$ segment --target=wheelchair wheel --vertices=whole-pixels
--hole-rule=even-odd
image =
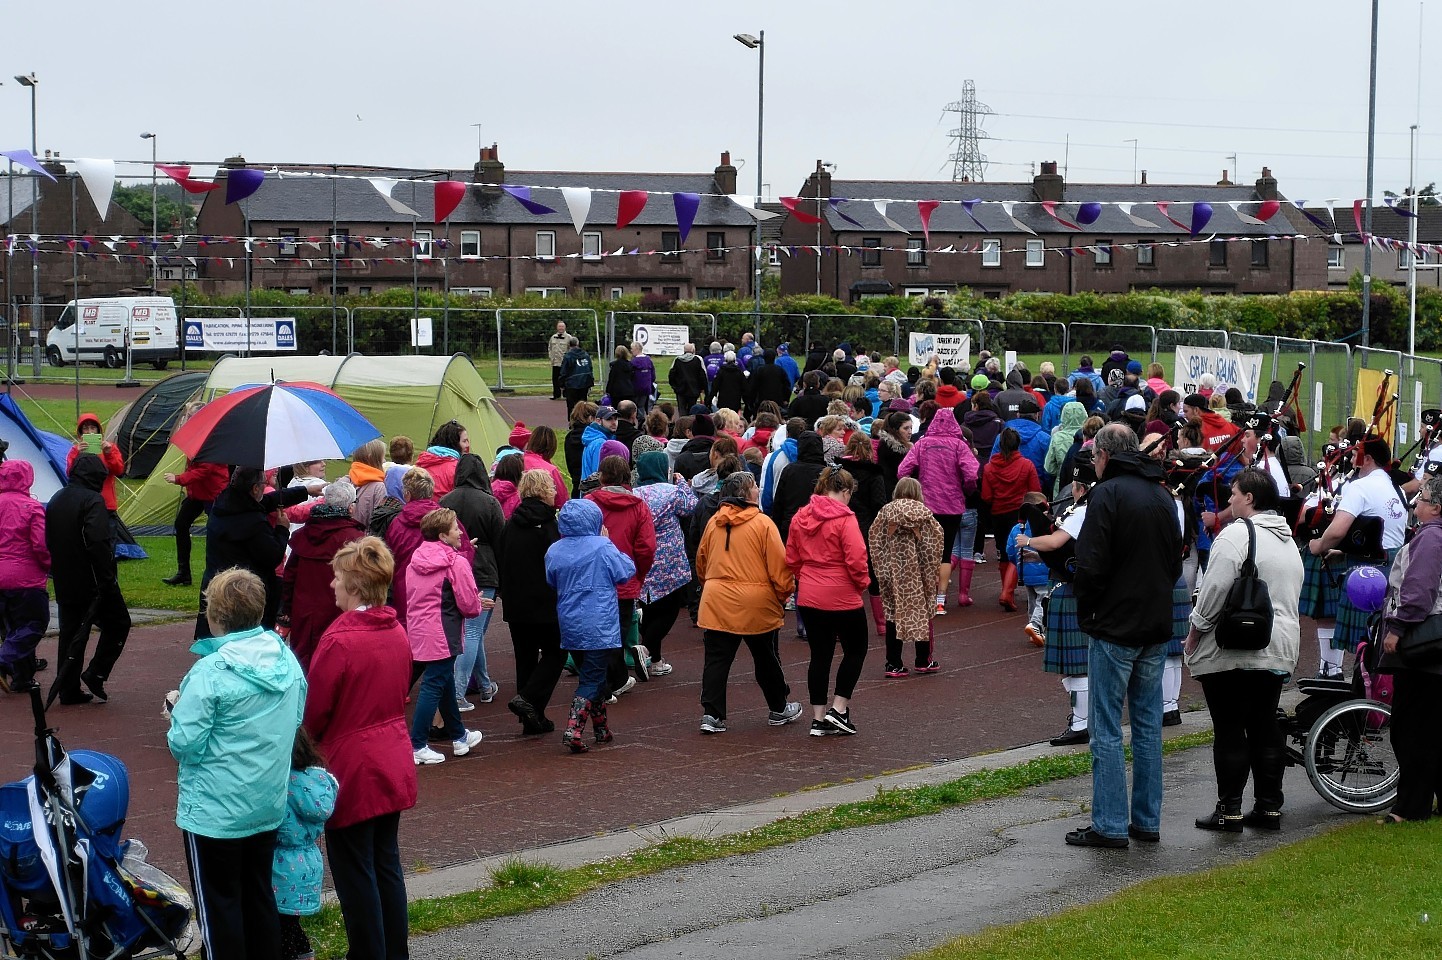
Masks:
[[[1337,704],[1324,712],[1313,725],[1307,737],[1305,752],[1305,767],[1313,786],[1324,799],[1341,810],[1356,813],[1371,813],[1390,806],[1397,792],[1398,768],[1390,737],[1390,706],[1377,701],[1357,699]]]

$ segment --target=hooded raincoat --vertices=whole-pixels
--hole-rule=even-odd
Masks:
[[[292,916],[312,915],[320,911],[324,864],[318,842],[326,822],[334,811],[338,787],[336,779],[322,767],[312,767],[304,770],[292,770],[289,776],[287,806],[284,819],[278,831],[272,871],[272,881],[279,913]]]
[[[838,499],[814,493],[807,504],[793,518],[786,546],[786,562],[797,578],[797,605],[823,610],[848,610],[862,608],[861,592],[867,589],[869,581],[866,546],[851,508]]]
[[[667,459],[664,453],[653,451],[642,456],[638,462],[639,485],[634,492],[649,507],[654,523],[656,546],[653,562],[645,578],[639,599],[646,603],[653,603],[690,583],[691,575],[681,518],[691,516],[697,504],[697,496],[689,484],[673,484],[668,482]]]
[[[31,463],[21,460],[8,460],[0,464],[0,590],[44,589],[51,566],[51,555],[45,541],[45,507],[29,493],[35,477]]]
[[[421,663],[440,661],[459,654],[463,645],[464,620],[480,615],[479,595],[469,560],[444,541],[424,541],[410,559],[406,588],[408,613],[406,626],[414,661]]]
[[[935,585],[943,543],[943,532],[930,509],[920,502],[912,500],[894,500],[882,508],[869,530],[869,542],[886,621],[895,624],[897,638],[903,641],[924,641],[930,639],[930,622],[935,613]]]
[[[704,582],[697,624],[703,629],[746,636],[777,631],[784,622],[783,603],[796,587],[794,577],[786,562],[785,550],[775,524],[753,504],[737,499],[722,500],[714,517],[704,532],[697,550],[696,576]]]
[[[318,508],[307,523],[290,536],[290,556],[286,560],[282,581],[280,613],[283,621],[288,617],[290,628],[289,643],[303,669],[307,670],[316,644],[325,630],[340,613],[330,586],[334,574],[330,563],[342,546],[365,535],[365,529],[348,514],[328,515],[328,509]]]
[[[570,650],[597,650],[618,648],[622,645],[617,588],[635,576],[636,565],[602,533],[602,511],[594,502],[582,499],[568,502],[558,515],[558,528],[562,538],[546,551],[546,581],[557,594],[562,648]]]
[[[641,596],[642,586],[650,571],[657,553],[657,528],[647,502],[635,493],[623,486],[605,486],[589,494],[587,498],[601,508],[605,533],[623,554],[632,560],[635,567],[634,575],[618,587],[618,599],[635,600]]]
[[[1080,431],[1087,418],[1087,412],[1082,404],[1071,399],[1063,406],[1059,423],[1052,431],[1044,463],[1044,472],[1051,477],[1058,476],[1064,461],[1078,431]]]
[[[942,409],[937,411],[925,435],[914,443],[898,467],[898,476],[914,476],[921,482],[926,505],[936,514],[961,515],[967,510],[967,498],[975,492],[979,467],[976,456],[966,442],[952,410]]]

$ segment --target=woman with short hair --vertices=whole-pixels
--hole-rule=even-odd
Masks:
[[[567,472],[571,480],[569,496],[573,498],[579,496],[579,484],[584,477],[582,463],[585,443],[584,436],[587,427],[591,425],[599,409],[596,404],[583,400],[572,407],[569,422],[569,429],[564,438],[564,449]]]

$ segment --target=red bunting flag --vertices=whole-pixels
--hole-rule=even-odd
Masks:
[[[818,224],[822,223],[822,218],[799,209],[800,199],[796,197],[780,197],[778,201],[802,224]]]
[[[618,200],[618,208],[616,228],[621,229],[633,222],[645,207],[648,199],[648,192],[640,190],[629,190],[620,192]]]
[[[454,181],[440,181],[435,183],[434,190],[434,222],[439,224],[447,219],[454,211],[464,197],[466,188],[465,183]]]
[[[1364,225],[1362,211],[1363,199],[1356,199],[1353,203],[1353,208],[1354,220],[1357,232],[1359,235],[1364,233]]]
[[[156,163],[155,167],[177,182],[187,193],[203,193],[217,189],[222,185],[217,182],[207,182],[190,179],[191,167],[188,165],[165,165]]]
[[[917,201],[917,206],[918,212],[922,226],[926,245],[930,246],[929,235],[929,223],[932,212],[940,205],[939,201],[931,200]]]
[[[1169,214],[1168,209],[1171,202],[1165,201],[1160,201],[1155,204],[1158,209],[1167,220],[1179,228],[1190,233],[1191,229],[1188,225],[1174,218]]]
[[[1050,217],[1059,223],[1073,230],[1081,230],[1080,226],[1059,216],[1056,211],[1058,205],[1058,201],[1047,200],[1040,203],[1044,210]]]

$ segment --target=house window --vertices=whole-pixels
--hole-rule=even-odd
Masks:
[[[984,299],[997,300],[1001,299],[1002,293],[1000,290],[988,290],[983,292]]]
[[[596,261],[602,259],[602,234],[598,232],[587,232],[582,234],[582,260]]]
[[[1227,245],[1226,241],[1218,240],[1213,240],[1209,242],[1209,267],[1227,267]]]
[[[358,286],[358,294],[361,296],[370,296],[374,289],[370,286]],[[343,294],[346,292],[346,288],[342,287],[338,289],[339,293]]]
[[[707,232],[706,237],[706,261],[724,261],[726,257],[726,236],[724,232]]]
[[[543,298],[551,298],[564,297],[567,290],[563,287],[549,287],[539,286],[537,287],[525,287],[525,293],[529,295],[537,295]]]
[[[662,291],[662,296],[674,301],[680,299],[681,288],[677,286],[663,286]]]
[[[881,238],[867,237],[862,239],[861,266],[866,267],[878,267],[882,265],[881,248]]]
[[[612,287],[610,290],[610,300],[620,300],[624,294],[624,289],[621,287]]]
[[[929,296],[931,291],[926,287],[905,287],[903,291],[904,296],[914,298],[919,297],[923,298]]]
[[[770,246],[768,253],[768,265],[772,267],[780,267],[780,258],[779,249],[775,246]]]
[[[907,243],[906,266],[911,267],[926,267],[926,255],[923,238],[908,238]]]
[[[338,285],[332,288],[332,293],[337,296],[345,296],[349,294],[349,290],[348,286]],[[369,294],[369,289],[367,288],[361,288],[362,294]]]
[[[479,257],[481,252],[481,235],[479,230],[466,230],[460,232],[460,250],[459,254],[461,258]]]
[[[556,236],[554,231],[537,231],[536,236],[536,255],[537,259],[554,260],[556,255]]]
[[[309,295],[311,292],[310,288],[306,287],[291,287],[286,289],[289,295],[295,295],[302,296]]]
[[[679,232],[671,231],[662,231],[661,238],[662,262],[672,263],[679,262],[681,245]]]
[[[333,251],[335,256],[342,257],[348,256],[349,240],[349,228],[340,228],[335,231],[333,235]]]
[[[1045,266],[1045,256],[1044,241],[1040,239],[1028,239],[1026,243],[1025,260],[1025,266],[1030,268]]]
[[[416,259],[426,260],[431,259],[433,235],[431,230],[416,230],[413,235],[415,254]]]
[[[1399,254],[1398,265],[1399,269],[1404,270],[1408,269],[1412,263],[1412,253],[1405,248],[1399,248]],[[1416,263],[1420,266],[1429,262],[1429,258],[1425,250],[1416,259]]]
[[[1336,270],[1345,269],[1345,248],[1340,245],[1328,245],[1327,264],[1328,268]]]
[[[601,287],[598,285],[587,285],[583,287],[583,298],[593,300],[600,299],[600,293]]]
[[[735,288],[725,287],[698,287],[696,293],[697,300],[714,300],[729,299],[733,297],[735,292]]]
[[[1151,267],[1155,266],[1155,248],[1154,244],[1148,241],[1140,241],[1136,247],[1136,263],[1138,267]]]
[[[1269,246],[1267,240],[1251,240],[1250,261],[1252,268],[1267,268],[1269,265]]]
[[[491,287],[452,287],[450,291],[453,295],[481,298],[487,298],[491,297],[493,292]]]
[[[1110,239],[1098,239],[1095,243],[1095,266],[1112,266],[1112,245],[1113,241]]]
[[[981,266],[986,267],[1001,267],[1001,241],[997,238],[987,238],[982,241],[981,252]]]
[[[278,232],[279,237],[278,248],[278,256],[291,257],[296,256],[298,247],[296,241],[298,234],[298,228],[280,228]]]

